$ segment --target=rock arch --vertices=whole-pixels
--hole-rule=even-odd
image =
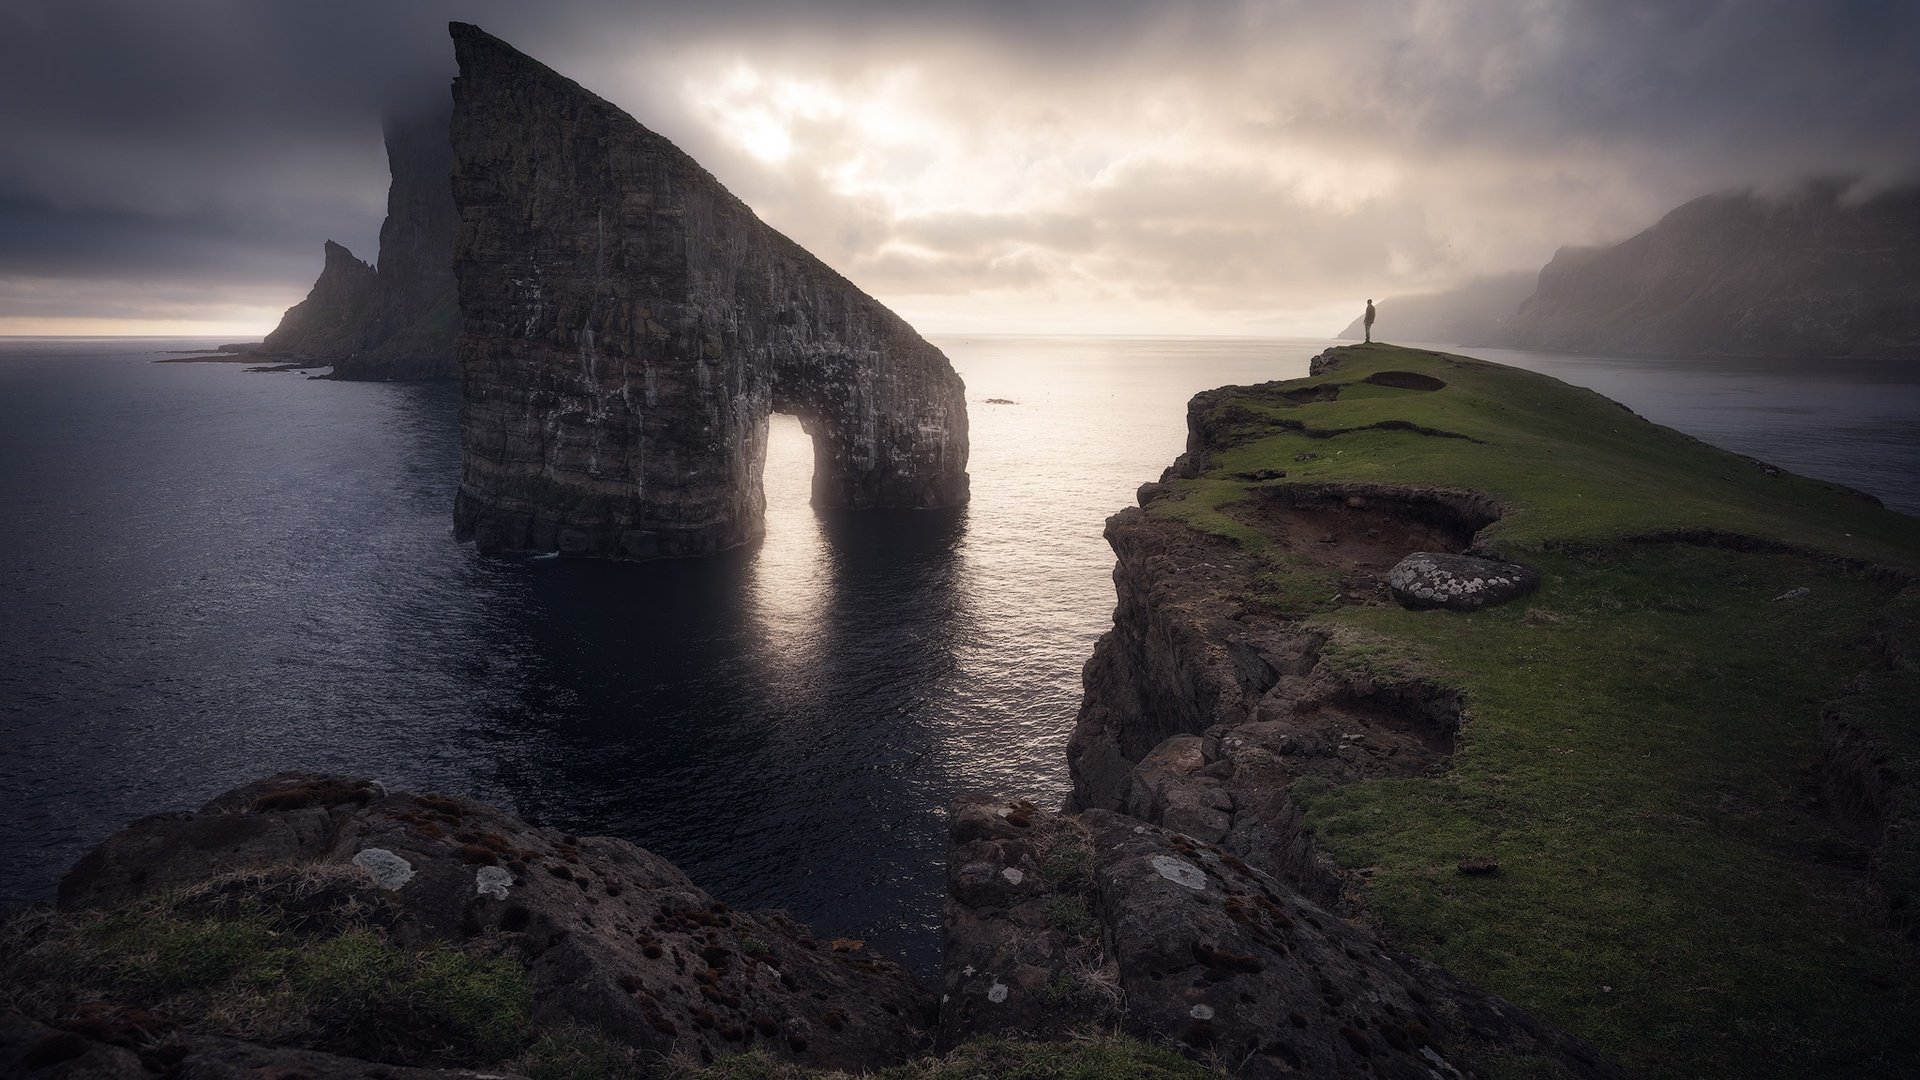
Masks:
[[[750,541],[764,529],[760,481],[770,411],[795,412],[815,442],[814,502],[825,507],[938,508],[967,501],[967,423],[963,385],[943,354],[892,312],[765,223],[685,153],[623,112],[476,27],[455,22],[454,197],[462,219],[455,261],[462,316],[462,476],[455,510],[456,533],[487,551],[542,551],[629,559],[707,553]]]

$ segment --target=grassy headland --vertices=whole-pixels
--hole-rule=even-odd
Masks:
[[[1421,677],[1462,691],[1467,718],[1448,766],[1429,775],[1339,785],[1302,779],[1294,790],[1326,850],[1357,877],[1367,913],[1391,940],[1588,1037],[1625,1065],[1655,1076],[1903,1075],[1920,1068],[1920,951],[1908,931],[1920,841],[1901,782],[1920,761],[1916,676],[1920,523],[1839,488],[1775,470],[1645,421],[1605,398],[1537,374],[1458,356],[1377,344],[1339,349],[1337,366],[1314,378],[1216,391],[1197,400],[1194,421],[1208,452],[1199,476],[1172,482],[1147,512],[1230,538],[1257,556],[1252,606],[1326,630],[1328,661],[1391,678]],[[1251,506],[1273,503],[1258,490],[1299,484],[1376,485],[1477,493],[1499,504],[1500,517],[1476,536],[1475,549],[1539,569],[1540,591],[1509,605],[1468,614],[1342,602],[1339,575],[1280,541]],[[1856,799],[1833,733],[1845,726],[1876,791]],[[1461,874],[1464,858],[1494,859],[1498,873]]]

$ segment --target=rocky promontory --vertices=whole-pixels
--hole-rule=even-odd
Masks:
[[[1117,557],[1115,621],[1085,668],[1086,695],[1069,747],[1075,818],[1091,836],[1157,838],[1228,902],[1239,879],[1292,920],[1367,927],[1390,955],[1398,949],[1508,1002],[1501,1015],[1548,1017],[1622,1065],[1651,1076],[1895,1075],[1920,1061],[1920,1047],[1897,1002],[1915,991],[1913,769],[1920,760],[1920,732],[1912,727],[1920,525],[1852,492],[1714,449],[1554,379],[1459,356],[1382,345],[1329,349],[1308,379],[1204,392],[1190,403],[1188,453],[1106,526]],[[1478,1074],[1561,1075],[1604,1066],[1533,1028],[1531,1047],[1464,1052]],[[1008,966],[1043,967],[1039,934],[1003,935]],[[1105,943],[1126,915],[1094,906]],[[1275,967],[1242,937],[1227,951]],[[1218,1028],[1223,1002],[1194,996]],[[1246,910],[1240,933],[1268,925]]]
[[[368,325],[379,316],[379,281],[377,271],[340,244],[328,239],[323,246],[323,270],[304,301],[289,309],[276,329],[246,355],[325,364],[352,356],[364,342]]]
[[[381,229],[377,271],[331,240],[326,243],[324,270],[307,298],[292,308],[252,355],[333,367],[333,378],[359,380],[450,378],[458,374],[455,346],[459,330],[459,310],[452,266],[453,245],[458,222],[450,193],[452,161],[448,138],[449,112],[444,108],[388,115],[383,125],[391,177],[387,213]]]
[[[795,413],[814,442],[813,502],[821,507],[928,509],[958,506],[967,500],[967,416],[962,384],[944,355],[893,313],[766,224],[687,154],[612,105],[476,27],[455,23],[452,28],[459,68],[453,124],[455,199],[462,219],[455,266],[463,318],[462,475],[456,505],[456,532],[486,551],[533,551],[635,559],[711,552],[751,541],[763,532],[762,470],[770,412]]]

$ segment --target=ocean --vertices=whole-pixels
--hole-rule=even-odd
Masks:
[[[196,805],[234,785],[286,768],[373,775],[392,786],[473,796],[570,832],[622,836],[667,857],[735,907],[784,907],[825,935],[854,937],[925,972],[937,963],[947,801],[976,790],[1057,802],[1067,789],[1063,749],[1079,702],[1081,669],[1114,604],[1102,524],[1183,450],[1185,399],[1210,386],[1297,377],[1328,340],[936,337],[968,384],[973,502],[955,513],[818,514],[807,504],[811,450],[795,419],[775,417],[766,473],[767,539],[755,548],[708,559],[636,564],[484,557],[452,541],[449,515],[459,461],[455,386],[337,383],[222,364],[155,364],[170,353],[213,343],[168,339],[0,339],[0,798],[0,905],[49,899],[63,867],[135,816]],[[1654,420],[1783,467],[1858,487],[1909,513],[1920,512],[1920,366],[1851,362],[1634,360],[1473,351],[1595,388]]]

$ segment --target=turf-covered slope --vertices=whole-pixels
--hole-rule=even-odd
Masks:
[[[1189,454],[1108,525],[1120,607],[1087,668],[1087,695],[1069,752],[1078,806],[1120,809],[1228,849],[1326,905],[1375,922],[1389,941],[1592,1040],[1622,1064],[1652,1076],[1920,1075],[1920,955],[1913,938],[1920,829],[1908,778],[1920,775],[1915,658],[1920,656],[1920,523],[1854,493],[1720,451],[1554,379],[1473,359],[1375,344],[1329,350],[1310,379],[1209,391],[1191,403]],[[1403,610],[1383,586],[1388,567],[1411,550],[1470,551],[1524,563],[1543,575],[1537,593],[1478,613]]]
[[[1198,396],[1190,410],[1191,446],[1205,451],[1209,465],[1199,498],[1212,505],[1248,486],[1236,473],[1283,469],[1286,482],[1357,482],[1473,490],[1503,505],[1503,516],[1477,536],[1476,545],[1499,553],[1703,531],[1820,549],[1838,556],[1913,568],[1920,564],[1920,521],[1881,509],[1876,501],[1835,485],[1809,480],[1709,446],[1680,432],[1650,423],[1608,398],[1539,374],[1463,356],[1374,344],[1330,349],[1322,374],[1305,380],[1228,388]],[[1446,384],[1440,392],[1408,389],[1368,381],[1395,370],[1427,376]]]

